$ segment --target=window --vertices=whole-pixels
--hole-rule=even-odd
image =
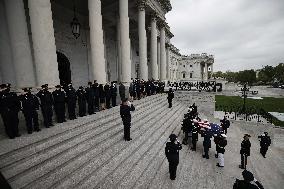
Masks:
[[[191,73],[190,73],[190,77],[191,79],[193,74]]]
[[[183,73],[183,78],[185,78],[185,73]]]

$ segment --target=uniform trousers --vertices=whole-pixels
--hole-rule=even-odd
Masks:
[[[44,126],[47,128],[52,125],[52,120],[53,112],[51,104],[50,106],[41,106],[43,118],[44,120]]]
[[[172,179],[172,180],[176,178],[176,172],[178,164],[177,162],[171,162],[170,160],[169,165],[170,179]]]
[[[24,113],[25,119],[26,121],[26,125],[28,133],[32,133],[34,131],[39,131],[39,125],[38,118],[38,114],[36,110],[31,110],[33,111],[25,112]]]
[[[7,134],[10,139],[11,137],[11,139],[16,137],[19,136],[18,123],[19,125],[18,113],[17,111],[9,110],[7,111],[6,111],[1,114],[3,119],[4,124],[6,133]]]
[[[245,169],[246,169],[247,161],[247,155],[245,154],[241,154],[241,167]]]
[[[123,123],[124,127],[124,139],[126,140],[130,140],[130,133],[131,123]]]
[[[218,162],[220,166],[224,166],[224,154],[222,153],[218,153]]]

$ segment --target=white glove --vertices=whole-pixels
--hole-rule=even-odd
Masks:
[[[128,106],[132,106],[131,105],[130,101],[127,101]]]

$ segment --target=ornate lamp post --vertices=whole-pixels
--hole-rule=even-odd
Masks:
[[[76,16],[75,7],[75,1],[74,4],[74,17],[71,23],[70,23],[72,31],[72,33],[76,39],[80,36],[80,26],[81,26]]]
[[[247,111],[246,110],[246,105],[247,91],[249,91],[249,88],[245,87],[248,85],[246,84],[243,85],[245,86],[241,89],[243,98],[244,99],[243,106],[243,112]]]

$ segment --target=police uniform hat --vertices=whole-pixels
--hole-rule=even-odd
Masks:
[[[122,102],[127,102],[128,100],[129,99],[126,98],[122,99]]]
[[[83,86],[80,86],[79,89],[84,89]]]
[[[248,136],[246,137],[252,137],[248,134],[245,134],[244,137]]]
[[[56,85],[55,88],[61,88],[61,85]]]
[[[6,84],[1,84],[0,87],[2,89],[6,88],[7,87]]]
[[[25,92],[30,92],[31,90],[31,88],[27,87],[25,87],[21,89]]]
[[[176,139],[178,137],[174,134],[171,134],[169,137],[171,141]]]
[[[268,132],[264,132],[264,135],[268,135]]]
[[[253,175],[250,171],[244,170],[242,173],[244,180],[249,181],[250,182],[254,180],[254,176]]]

